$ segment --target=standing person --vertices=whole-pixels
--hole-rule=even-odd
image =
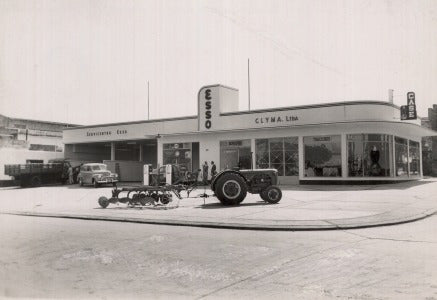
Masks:
[[[68,168],[68,172],[69,184],[74,184],[73,172],[73,168],[71,166]]]
[[[208,171],[209,167],[207,161],[205,161],[203,167],[202,165],[203,177],[203,184],[206,185],[208,184]]]
[[[211,161],[211,181],[217,173],[216,168],[216,164],[215,166],[214,161]]]

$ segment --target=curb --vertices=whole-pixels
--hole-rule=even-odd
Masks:
[[[280,224],[272,219],[270,224],[231,223],[215,222],[185,221],[183,220],[169,220],[163,219],[161,220],[153,219],[100,216],[82,215],[51,213],[23,212],[14,211],[6,212],[0,212],[0,214],[22,216],[58,218],[98,221],[104,221],[134,223],[157,225],[182,226],[210,228],[245,230],[281,231],[315,231],[338,230],[359,229],[377,227],[397,225],[418,221],[434,215],[437,211],[436,209],[432,209],[407,217],[397,217],[393,216],[389,213],[386,214],[392,217],[378,222],[372,222],[354,223],[353,220],[358,220],[361,218],[350,219],[350,223],[342,224],[338,224],[333,220],[318,220],[318,222],[326,223],[326,225],[316,224],[313,225],[309,224],[304,225],[294,224]],[[293,222],[291,219],[289,222]],[[278,224],[272,224],[276,222]]]

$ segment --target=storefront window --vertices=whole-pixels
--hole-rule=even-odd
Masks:
[[[251,169],[251,145],[250,140],[234,140],[230,141],[220,141],[220,170],[237,168],[242,169]]]
[[[298,141],[297,137],[288,137],[285,138],[257,139],[255,143],[256,145],[256,168],[274,168],[278,170],[278,176],[297,176],[299,171],[298,168]]]
[[[408,177],[408,141],[405,139],[397,137],[395,137],[395,152],[396,172],[396,176],[399,177]]]
[[[347,136],[348,146],[348,176],[353,177],[387,177],[391,176],[392,156],[392,136],[379,134],[353,134]]]
[[[414,141],[409,140],[409,155],[410,171],[410,175],[420,175],[420,150],[419,143]]]
[[[308,177],[337,177],[341,176],[341,136],[317,136],[313,137],[304,137],[304,146],[305,176]]]
[[[167,144],[163,144],[163,161],[164,165],[167,164],[174,164],[179,167],[181,171],[188,171],[192,172],[192,143],[169,143]]]

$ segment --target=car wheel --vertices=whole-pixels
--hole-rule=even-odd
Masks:
[[[265,201],[272,204],[276,204],[277,203],[281,200],[282,196],[282,192],[277,186],[273,186],[273,185],[268,187],[260,193],[261,197],[264,201]]]
[[[99,187],[99,183],[95,180],[93,180],[93,184],[94,188],[98,188]]]
[[[217,197],[223,205],[236,205],[242,202],[245,198],[247,194],[247,187],[246,183],[243,178],[239,175],[234,173],[224,173],[218,180],[215,186],[215,193]]]
[[[33,176],[30,181],[30,185],[33,187],[37,187],[41,185],[41,178],[38,176]]]
[[[106,208],[109,204],[109,200],[105,197],[103,196],[99,198],[98,201],[99,205],[103,208]]]
[[[83,186],[83,180],[81,177],[79,180],[79,185],[82,186]]]

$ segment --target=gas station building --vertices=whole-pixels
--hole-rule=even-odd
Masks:
[[[221,85],[202,86],[198,94],[198,115],[175,118],[76,127],[64,129],[65,158],[83,162],[104,162],[113,171],[119,173],[121,181],[141,181],[143,164],[150,164],[155,167],[167,164],[175,164],[185,171],[196,172],[206,160],[211,170],[211,161],[215,162],[218,170],[233,168],[274,168],[278,170],[280,184],[349,183],[389,182],[420,179],[423,175],[421,139],[426,136],[436,136],[437,132],[421,126],[419,118],[412,120],[400,120],[400,107],[388,102],[378,101],[357,101],[245,111],[238,111],[238,90]]]

